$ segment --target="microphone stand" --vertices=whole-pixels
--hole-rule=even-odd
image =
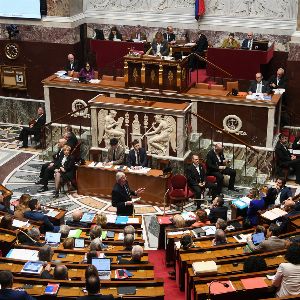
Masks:
[[[169,191],[169,190],[168,188],[164,195],[164,201],[163,206],[164,204],[163,216],[165,216],[165,212],[166,202],[166,198]]]
[[[208,287],[209,289],[208,293],[208,297],[207,300],[211,300],[211,286],[215,283],[219,283],[223,285],[223,286],[227,288],[229,287],[228,283],[225,283],[218,280],[214,280],[210,282]]]

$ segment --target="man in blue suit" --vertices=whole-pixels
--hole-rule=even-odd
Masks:
[[[30,219],[37,221],[42,221],[43,223],[43,227],[41,231],[43,233],[48,231],[53,232],[58,232],[60,227],[58,226],[54,226],[49,219],[47,215],[44,214],[41,210],[41,206],[38,200],[36,199],[32,199],[29,201],[29,205],[30,211],[26,211],[24,214],[24,217]]]
[[[247,38],[243,40],[241,48],[244,49],[252,50],[250,49],[252,49],[253,39],[253,32],[249,32],[247,35]]]
[[[127,164],[128,167],[132,167],[139,166],[146,167],[148,162],[147,159],[147,155],[145,149],[141,147],[141,146],[138,140],[134,140],[132,143],[133,148],[129,151],[128,155]]]
[[[13,276],[11,272],[9,271],[0,271],[0,283],[1,287],[0,292],[0,300],[35,300],[35,298],[34,298],[29,295],[28,295],[26,291],[21,291],[12,289],[13,283]]]

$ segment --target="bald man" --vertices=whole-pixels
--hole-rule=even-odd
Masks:
[[[283,206],[283,210],[287,212],[288,213],[279,220],[281,222],[280,227],[280,233],[282,234],[287,232],[289,227],[290,221],[290,217],[292,217],[300,214],[300,211],[297,211],[295,208],[296,204],[292,199],[292,197],[291,197],[284,201]]]
[[[283,68],[278,68],[276,75],[272,75],[268,80],[269,84],[271,90],[280,88],[281,89],[286,89],[287,84],[287,80],[284,74],[285,74],[285,72]]]
[[[252,50],[253,40],[254,40],[253,37],[253,32],[248,32],[247,35],[246,39],[244,39],[244,42],[243,40],[241,48],[244,49]]]
[[[248,90],[248,94],[250,95],[254,93],[262,93],[266,95],[270,93],[270,87],[267,81],[263,80],[263,76],[262,73],[256,73],[255,81],[252,81],[250,85]]]
[[[224,176],[222,175],[229,175],[230,177],[228,188],[228,190],[238,191],[234,188],[235,183],[236,171],[233,169],[227,166],[227,165],[230,161],[225,159],[223,152],[223,148],[222,144],[218,143],[214,146],[214,149],[211,149],[207,154],[206,160],[207,168],[207,175],[214,176],[216,177],[217,183],[217,194],[221,194],[222,192],[223,182]]]
[[[75,227],[81,227],[86,228],[90,227],[90,224],[83,222],[79,221],[82,219],[83,213],[80,209],[79,210],[75,210],[72,214],[72,220],[67,220],[66,223],[68,226]]]
[[[68,54],[67,58],[68,60],[67,65],[66,63],[65,71],[67,71],[71,77],[72,76],[73,76],[74,71],[75,72],[79,72],[80,70],[80,66],[78,60],[76,60],[73,54]]]

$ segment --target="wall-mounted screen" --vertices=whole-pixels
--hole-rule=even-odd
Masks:
[[[17,18],[41,19],[40,2],[40,0],[0,0],[0,17]]]

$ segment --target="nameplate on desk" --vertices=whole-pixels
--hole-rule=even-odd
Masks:
[[[268,95],[264,95],[263,93],[254,93],[250,95],[248,95],[247,94],[246,99],[251,100],[271,100],[272,98],[272,97]]]

